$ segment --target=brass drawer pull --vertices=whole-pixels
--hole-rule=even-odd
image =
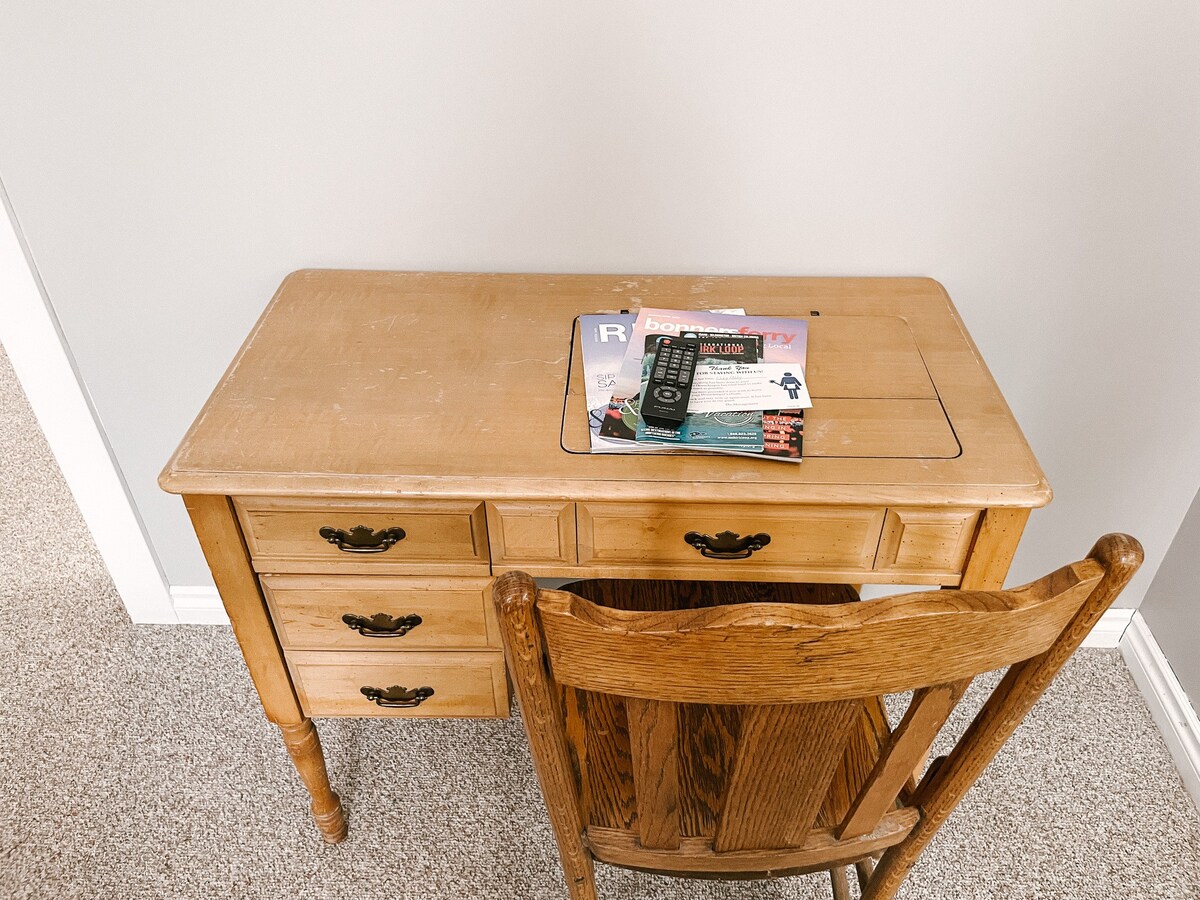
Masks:
[[[363,525],[359,525],[352,528],[349,532],[329,526],[321,527],[318,532],[320,537],[344,552],[359,553],[379,553],[387,551],[395,544],[404,539],[406,534],[403,528],[395,527],[376,532]]]
[[[765,532],[743,537],[732,531],[719,532],[716,537],[692,531],[684,534],[684,541],[699,551],[702,556],[717,559],[745,559],[771,542],[771,536]]]
[[[431,687],[426,686],[410,690],[403,686],[394,685],[382,690],[377,688],[366,686],[361,687],[360,691],[367,699],[384,708],[411,708],[416,707],[435,693]]]
[[[342,616],[342,621],[352,630],[356,631],[364,637],[383,638],[402,637],[414,628],[421,624],[423,620],[418,614],[412,614],[397,618],[384,613],[380,613],[370,617],[361,616],[348,613]]]

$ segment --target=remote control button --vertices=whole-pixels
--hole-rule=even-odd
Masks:
[[[671,403],[679,399],[681,392],[675,388],[665,386],[654,389],[653,394],[654,398],[664,403]]]

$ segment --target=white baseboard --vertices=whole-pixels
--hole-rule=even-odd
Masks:
[[[210,586],[172,586],[169,591],[175,614],[180,624],[229,625],[229,621],[217,589]]]
[[[1136,610],[1123,608],[1110,608],[1103,615],[1101,619],[1084,640],[1081,646],[1087,648],[1093,648],[1114,649],[1119,647],[1134,614]]]
[[[1148,705],[1153,718],[1161,731],[1186,788],[1196,804],[1200,808],[1200,719],[1141,614],[1135,613],[1120,644],[1121,652],[1132,675]]]

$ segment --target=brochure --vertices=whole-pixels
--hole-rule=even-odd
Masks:
[[[688,412],[717,412],[733,407],[750,410],[766,410],[786,405],[798,408],[808,408],[812,406],[802,371],[792,363],[748,363],[733,361],[724,363],[709,363],[696,371],[689,400]]]
[[[763,415],[762,410],[732,411],[725,407],[694,413],[689,404],[689,414],[677,429],[648,424],[639,415],[636,433],[638,444],[674,444],[692,449],[735,450],[759,453],[763,450]],[[696,373],[698,377],[702,368],[712,365],[757,365],[762,356],[762,338],[758,335],[699,333],[700,347]],[[645,337],[646,351],[643,362],[639,395],[645,390],[653,366],[655,345],[661,336],[652,334]]]

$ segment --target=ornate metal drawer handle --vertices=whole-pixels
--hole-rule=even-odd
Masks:
[[[684,534],[684,541],[699,551],[702,556],[717,559],[745,559],[771,542],[771,536],[765,532],[743,537],[732,531],[719,532],[716,537],[692,531]]]
[[[384,708],[411,708],[419,706],[423,701],[434,695],[434,690],[427,686],[416,688],[411,690],[403,686],[394,685],[383,690],[368,686],[361,687],[360,691],[367,699]]]
[[[384,613],[380,613],[370,617],[348,614],[343,615],[342,620],[350,629],[356,631],[365,637],[382,638],[402,637],[423,622],[422,618],[416,614],[412,614],[397,618]]]
[[[379,553],[384,552],[406,537],[406,532],[401,527],[394,527],[376,532],[364,525],[358,525],[347,531],[327,526],[319,528],[319,536],[343,552],[360,553]]]

